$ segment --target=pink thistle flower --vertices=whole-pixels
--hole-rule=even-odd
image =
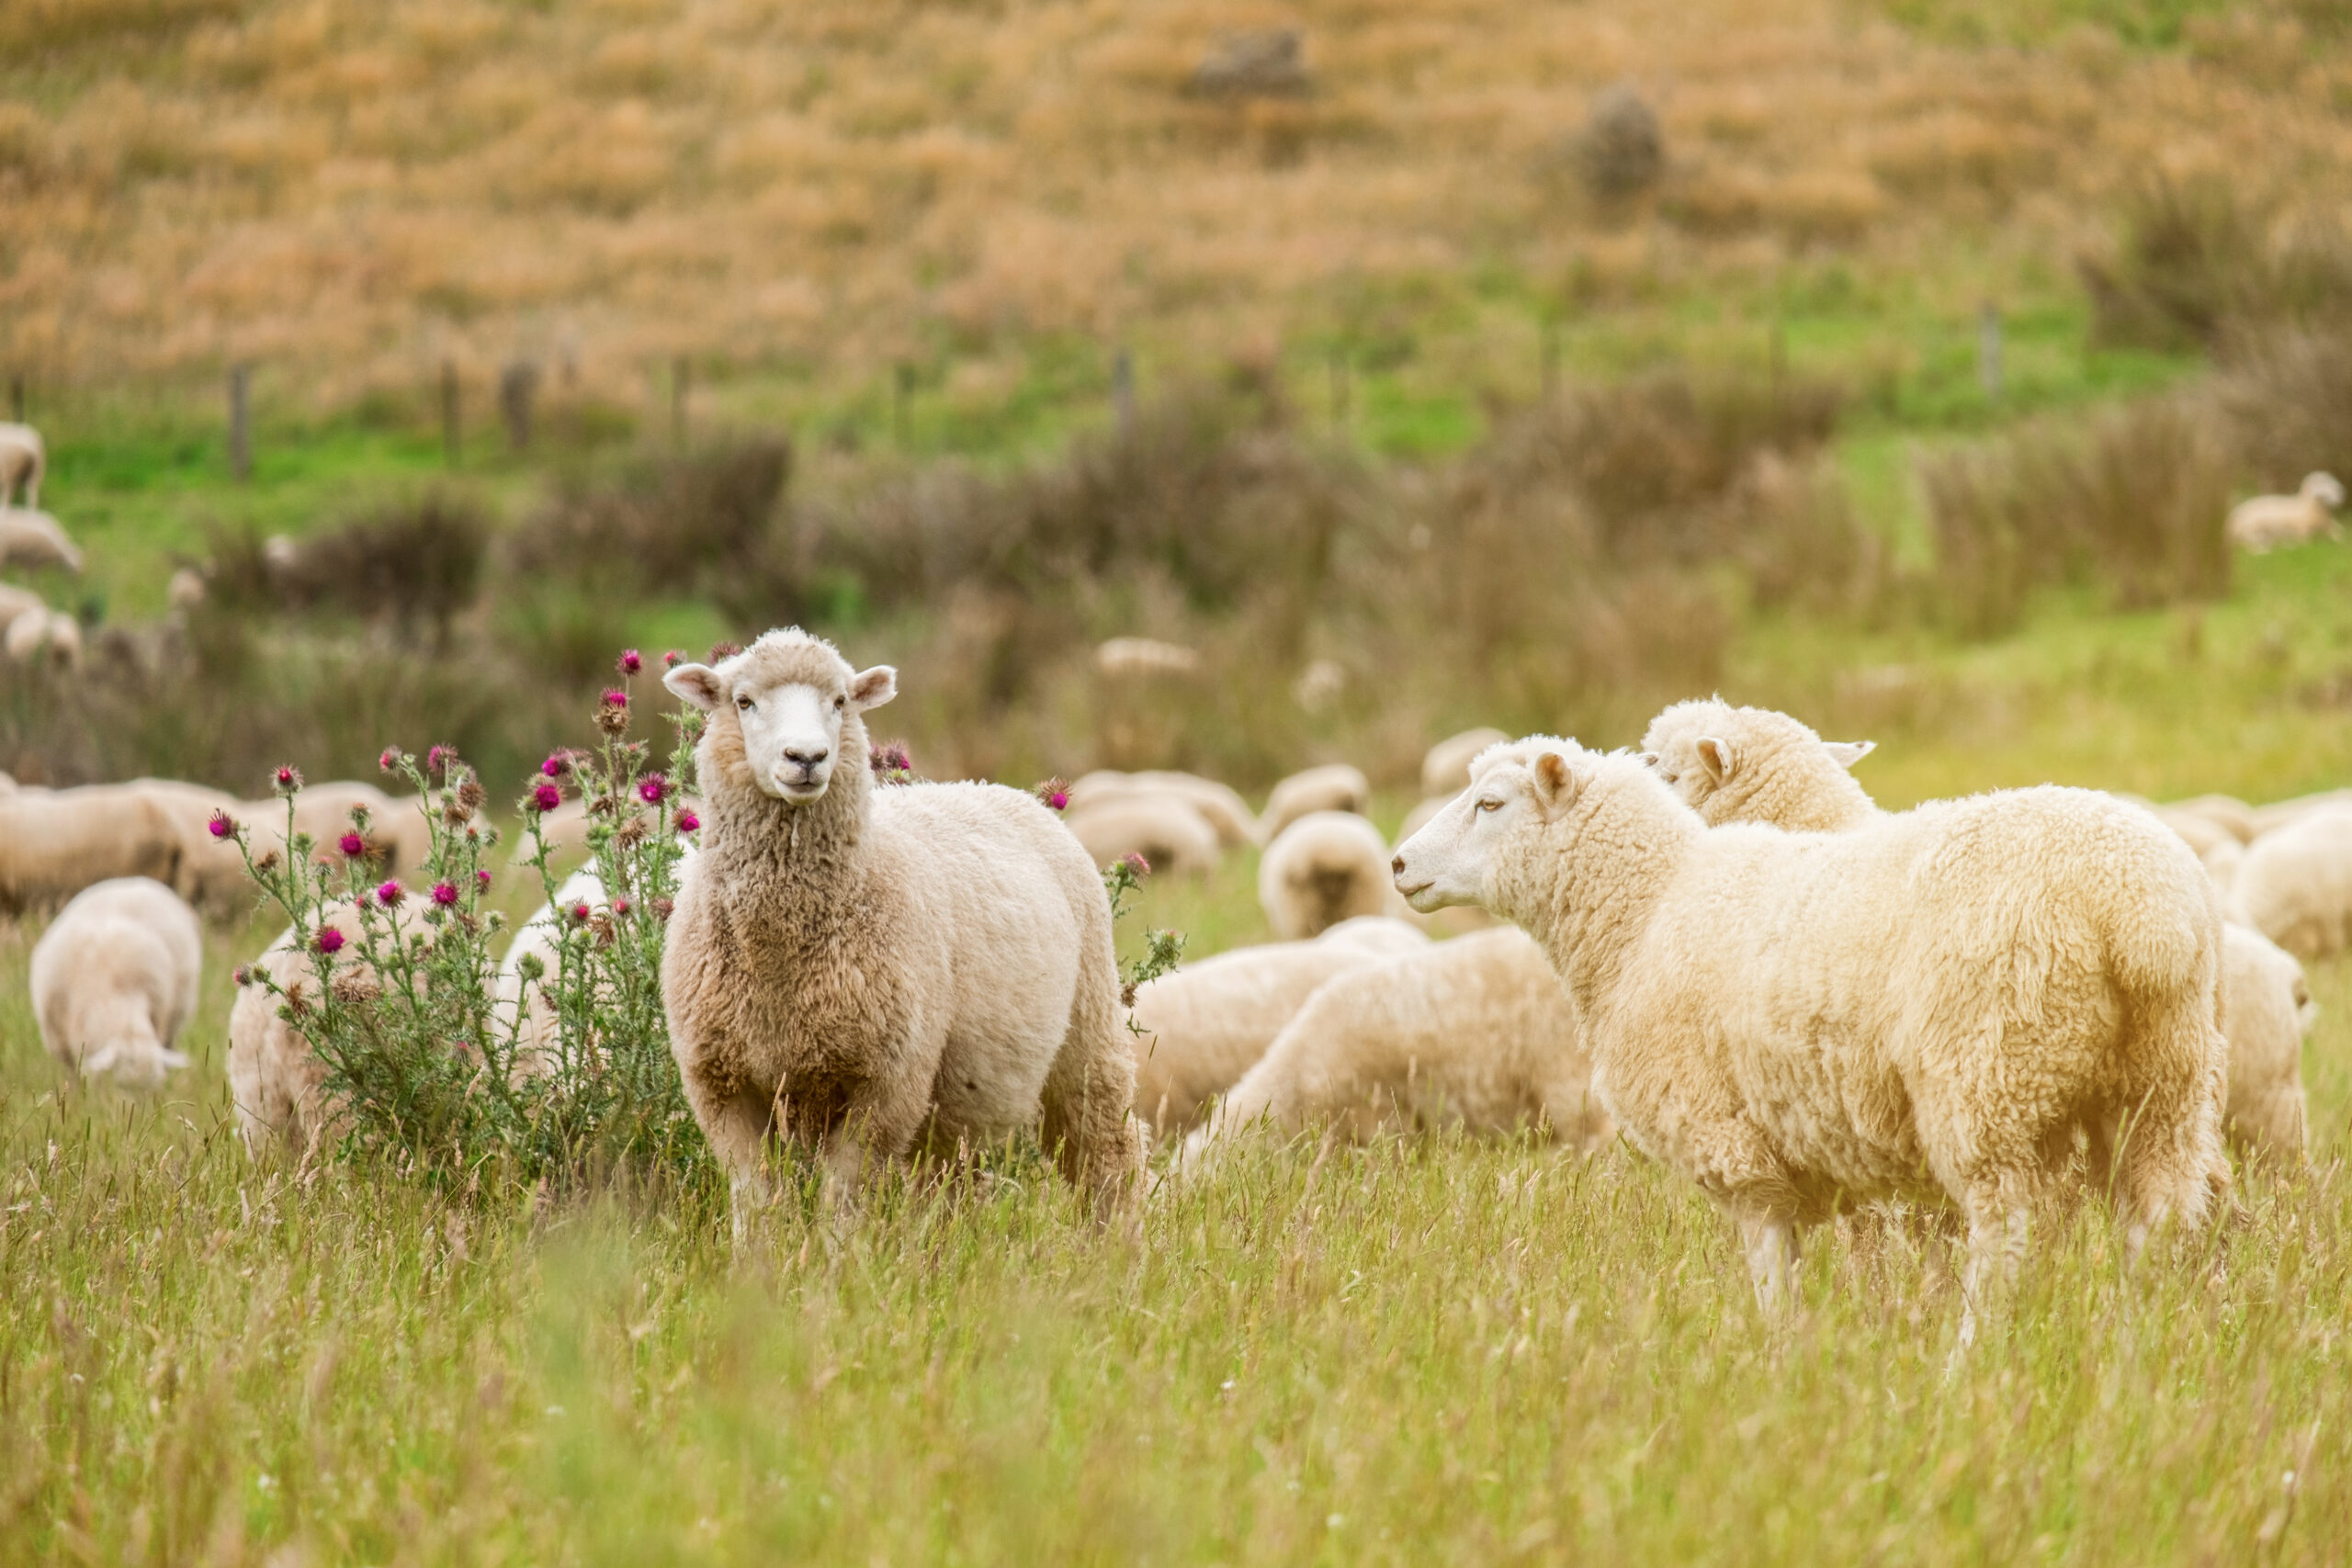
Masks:
[[[388,880],[376,888],[376,897],[382,905],[389,908],[398,905],[405,897],[406,889],[398,880]]]
[[[739,654],[742,651],[741,645],[729,640],[722,640],[712,645],[708,657],[710,662],[717,662]]]
[[[252,977],[250,967],[246,965],[239,965],[233,971],[232,977],[234,983],[240,989],[249,986]]]
[[[215,840],[225,840],[232,836],[236,829],[236,825],[225,810],[215,810],[208,820],[208,830]]]
[[[338,928],[327,927],[319,931],[315,940],[315,946],[321,953],[332,956],[345,944],[345,935]]]
[[[459,890],[453,883],[444,881],[435,883],[431,889],[431,899],[436,906],[448,907],[456,904],[459,897]]]
[[[665,669],[673,668],[685,658],[683,650],[675,649],[665,650],[662,657]]]
[[[554,783],[542,783],[534,788],[528,803],[532,809],[542,813],[553,811],[561,804],[561,790]]]
[[[568,754],[562,751],[556,751],[546,758],[540,766],[540,773],[548,778],[560,778],[570,769],[570,760]]]
[[[593,912],[590,905],[583,901],[575,905],[571,911],[572,919],[578,923],[586,923],[590,919]]]
[[[478,887],[486,889],[490,886],[492,880],[492,872],[486,868],[477,870],[475,876]]]
[[[1148,860],[1141,852],[1136,851],[1123,857],[1123,861],[1137,876],[1147,876],[1150,874],[1151,868]]]
[[[675,828],[679,833],[691,833],[698,830],[701,825],[699,818],[691,809],[683,809],[676,814]]]
[[[616,916],[626,916],[631,908],[631,901],[625,897],[613,899],[611,908]]]
[[[1057,812],[1066,811],[1069,799],[1069,787],[1059,777],[1049,779],[1037,786],[1034,792],[1038,799],[1049,808]]]
[[[346,858],[357,859],[368,852],[368,844],[362,835],[356,831],[350,831],[342,835],[336,846]]]
[[[624,675],[635,675],[642,669],[642,659],[639,649],[629,649],[622,652],[617,661],[617,668]]]
[[[288,795],[302,787],[303,781],[300,773],[290,765],[280,765],[274,773],[273,779],[275,790],[281,795]]]
[[[388,747],[379,754],[379,764],[381,771],[390,772],[396,768],[403,758],[397,747]]]
[[[669,785],[665,776],[658,772],[644,776],[638,784],[638,795],[646,804],[659,806],[669,795]]]
[[[426,764],[428,772],[439,773],[449,761],[456,760],[455,749],[435,743],[428,750]]]
[[[608,689],[603,693],[600,698],[601,706],[610,709],[625,709],[628,705],[628,697],[627,692],[616,689]]]

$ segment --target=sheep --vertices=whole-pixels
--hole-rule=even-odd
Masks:
[[[1104,867],[1131,854],[1141,854],[1154,870],[1195,876],[1214,871],[1221,860],[1219,839],[1214,828],[1182,797],[1131,795],[1084,809],[1071,809],[1063,820],[1096,865]]]
[[[1296,819],[1266,848],[1259,868],[1259,897],[1270,926],[1278,940],[1299,940],[1312,937],[1351,917],[1389,913],[1394,906],[1385,868],[1389,852],[1378,830],[1363,817],[1337,810],[1315,812]]]
[[[30,962],[29,990],[43,1043],[60,1064],[84,1077],[105,1077],[126,1088],[153,1091],[189,1060],[174,1043],[195,1009],[202,960],[202,938],[196,916],[169,888],[148,877],[125,877],[94,884],[69,901],[35,947]]]
[[[1577,1010],[1602,1105],[1637,1146],[1693,1179],[1737,1223],[1765,1309],[1787,1305],[1801,1227],[1829,1216],[1842,1197],[1944,1193],[1963,1212],[1970,1239],[1963,1343],[1973,1337],[1975,1304],[1997,1266],[2012,1275],[2024,1259],[2030,1213],[2044,1199],[2079,1200],[2072,1140],[2088,1134],[2094,1169],[2115,1168],[2132,1255],[2166,1221],[2199,1226],[2230,1179],[2218,1129],[2226,1048],[2215,1022],[2222,923],[2215,896],[2187,848],[2138,810],[2092,792],[2042,786],[1935,804],[1836,833],[1793,833],[1750,823],[1709,829],[1640,758],[1537,736],[1483,754],[1471,788],[1396,856],[1396,884],[1417,910],[1474,900],[1520,922],[1543,943]]]
[[[0,912],[17,913],[59,904],[93,884],[121,877],[146,877],[172,886],[178,873],[182,840],[168,802],[135,784],[86,786],[62,790],[21,790],[0,796]]]
[[[297,931],[289,927],[249,965],[230,1012],[228,1070],[232,1104],[249,1156],[257,1158],[275,1144],[305,1153],[331,1138],[338,1117],[324,1093],[328,1065],[297,1027],[281,1014],[282,1001],[256,977],[264,974],[292,997],[318,996],[318,963],[311,951],[297,943]],[[330,973],[338,985],[345,975],[367,973],[360,953],[361,922],[349,909],[332,908],[324,911],[324,926],[343,933],[344,945],[330,961]]]
[[[1642,742],[1655,770],[1711,823],[1743,821],[1782,827],[1802,819],[1831,832],[1867,826],[1885,817],[1846,772],[1859,754],[1854,745],[1823,742],[1809,728],[1781,713],[1711,702],[1678,704],[1655,719]],[[2283,1140],[2288,1104],[2301,1108],[2300,1030],[2280,1036],[2299,1013],[2291,994],[2304,987],[2300,965],[2255,931],[2233,921],[2224,925],[2219,999],[2229,1061],[2223,1130],[2234,1141],[2301,1157],[2304,1135],[2299,1109],[2293,1119],[2291,1143]],[[2182,810],[2176,830],[2201,827],[2207,844],[2183,834],[2229,911],[2236,870],[2244,853],[2237,840],[2203,815]],[[1711,752],[1728,773],[1710,770],[1703,759]]]
[[[2245,802],[2225,794],[2207,794],[2167,803],[2163,810],[2171,814],[2183,814],[2200,818],[2225,831],[2242,844],[2250,843],[2257,835],[2255,812]]]
[[[1263,841],[1260,823],[1239,794],[1227,785],[1188,773],[1157,770],[1130,773],[1099,770],[1083,775],[1068,789],[1070,811],[1082,811],[1128,795],[1173,795],[1183,799],[1211,825],[1223,846],[1229,848]]]
[[[42,609],[27,611],[9,622],[0,638],[0,646],[12,664],[28,665],[43,660],[59,669],[78,669],[84,649],[80,625],[73,616]]]
[[[1262,841],[1271,843],[1293,823],[1310,813],[1327,811],[1363,814],[1370,807],[1370,786],[1360,770],[1346,764],[1332,764],[1309,769],[1284,778],[1274,786],[1260,819]]]
[[[2340,788],[2319,792],[2253,807],[2249,813],[2252,834],[2249,843],[2288,826],[2312,811],[2324,807],[2352,805],[2352,789]]]
[[[36,428],[18,423],[0,423],[0,512],[9,509],[21,495],[22,506],[37,509],[46,466],[45,446]]]
[[[36,592],[0,581],[0,628],[5,628],[21,615],[35,612],[46,613],[48,606],[46,603]]]
[[[2291,953],[2307,960],[2342,952],[2352,938],[2352,806],[2328,806],[2313,808],[2284,827],[2264,835],[2247,851],[2235,877],[2233,898],[2248,923]]]
[[[855,672],[831,644],[796,628],[773,631],[715,667],[682,663],[664,677],[669,691],[707,716],[696,755],[707,800],[701,852],[683,866],[661,976],[673,1045],[691,1107],[734,1185],[738,1237],[746,1221],[742,1201],[769,1190],[763,1152],[772,1134],[818,1149],[835,1211],[852,1204],[880,1162],[1036,1127],[1067,1176],[1102,1215],[1136,1197],[1146,1152],[1142,1124],[1131,1117],[1135,1066],[1118,1019],[1120,993],[1107,897],[1088,855],[1046,807],[1025,792],[977,783],[876,786],[862,715],[896,695],[896,671],[884,665]]]
[[[1431,746],[1424,756],[1421,771],[1421,790],[1424,797],[1450,799],[1468,784],[1471,766],[1476,756],[1492,745],[1507,742],[1510,738],[1501,730],[1489,728],[1476,728],[1455,734]]]
[[[1197,651],[1182,646],[1140,637],[1122,637],[1106,640],[1095,649],[1095,662],[1102,675],[1114,679],[1147,676],[1186,676],[1197,672],[1201,660]]]
[[[84,556],[53,516],[41,511],[0,507],[0,565],[58,566],[78,575],[84,569]]]
[[[2280,544],[2301,544],[2322,534],[2340,536],[2342,529],[2331,513],[2345,503],[2345,490],[2334,477],[2322,471],[2307,474],[2294,496],[2266,495],[2251,498],[2231,508],[2224,531],[2229,541],[2255,554],[2263,554]]]
[[[1264,1121],[1289,1131],[1329,1119],[1360,1142],[1385,1128],[1457,1126],[1482,1133],[1533,1129],[1589,1154],[1608,1141],[1613,1129],[1591,1090],[1590,1070],[1573,1010],[1541,946],[1521,930],[1498,929],[1464,937],[1352,971],[1318,987],[1184,1147],[1183,1164],[1196,1169],[1226,1138]]]
[[[1129,1015],[1137,1031],[1136,1111],[1162,1134],[1190,1126],[1215,1096],[1227,1089],[1250,1069],[1311,993],[1332,976],[1429,946],[1429,938],[1407,922],[1382,917],[1360,917],[1335,925],[1313,941],[1275,942],[1235,949],[1180,968],[1139,987]]]
[[[514,1074],[518,1077],[538,1076],[554,1069],[557,1014],[545,987],[557,979],[560,964],[559,910],[570,911],[585,905],[592,912],[608,908],[605,886],[594,867],[575,872],[558,887],[553,900],[542,905],[516,932],[497,971],[493,988],[494,1018],[501,1032],[515,1028]],[[526,957],[536,957],[544,968],[540,981],[527,982],[522,967]]]
[[[286,851],[288,808],[284,798],[242,801],[219,791],[175,781],[146,779],[136,782],[165,801],[182,844],[175,887],[199,908],[224,913],[253,901],[256,892],[235,842],[215,837],[209,827],[215,813],[224,813],[251,829],[250,842],[255,854]],[[338,781],[306,786],[292,798],[293,832],[311,836],[315,858],[332,863],[341,859],[341,840],[354,830],[349,812],[356,805],[369,809],[369,825],[363,838],[375,869],[390,876],[416,871],[430,855],[430,827],[414,797],[393,798],[373,785],[358,781]]]

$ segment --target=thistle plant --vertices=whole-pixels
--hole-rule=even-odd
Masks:
[[[1121,1006],[1132,1010],[1139,987],[1174,969],[1182,959],[1186,939],[1183,932],[1154,928],[1145,932],[1143,952],[1135,959],[1120,962]],[[1102,874],[1105,891],[1110,902],[1114,925],[1132,912],[1127,904],[1151,872],[1148,860],[1141,853],[1131,853],[1115,862]],[[1138,1036],[1145,1032],[1131,1017],[1126,1026]]]

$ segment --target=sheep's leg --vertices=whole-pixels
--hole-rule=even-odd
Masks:
[[[1795,1276],[1800,1258],[1799,1233],[1794,1221],[1785,1214],[1770,1211],[1750,1211],[1738,1213],[1738,1224],[1758,1303],[1767,1318],[1781,1318],[1796,1306]]]
[[[722,1167],[729,1178],[731,1236],[738,1252],[747,1245],[750,1213],[773,1203],[775,1194],[774,1179],[767,1161],[767,1144],[772,1123],[772,1104],[766,1097],[746,1090],[715,1091],[695,1073],[684,1076],[689,1104]]]
[[[1146,1163],[1147,1140],[1143,1122],[1133,1112],[1133,1057],[1111,1033],[1115,1027],[1105,1018],[1099,1032],[1073,1030],[1050,1068],[1041,1095],[1041,1136],[1066,1178],[1086,1197],[1099,1218],[1126,1207],[1137,1194]]]
[[[2128,1256],[2135,1261],[2156,1229],[2174,1219],[2193,1229],[2207,1222],[2214,1200],[2226,1194],[2231,1181],[2220,1134],[2220,1109],[2225,1098],[2227,1044],[2212,1023],[2211,1009],[2186,1005],[2167,1010],[2150,1010],[2134,1040],[2135,1081],[2128,1086],[2132,1103],[2125,1124],[2119,1175]]]

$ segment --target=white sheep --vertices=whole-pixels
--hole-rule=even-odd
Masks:
[[[1331,764],[1306,770],[1281,780],[1273,788],[1259,821],[1262,840],[1270,843],[1295,821],[1311,813],[1326,811],[1363,814],[1369,810],[1371,796],[1368,783],[1361,771],[1348,764]]]
[[[2288,826],[2313,811],[2325,807],[2352,806],[2352,789],[2337,788],[2311,794],[2252,807],[2250,813],[2252,834],[2249,843]]]
[[[835,1201],[846,1200],[874,1176],[876,1162],[987,1143],[1019,1128],[1036,1128],[1066,1174],[1103,1212],[1135,1197],[1147,1145],[1133,1114],[1134,1064],[1123,1027],[1108,901],[1094,865],[1050,811],[1025,792],[973,783],[876,786],[862,714],[895,695],[896,673],[886,666],[855,672],[831,645],[797,629],[774,631],[716,667],[684,663],[664,677],[668,690],[709,716],[696,754],[707,801],[701,852],[683,867],[661,974],[673,1044],[692,1109],[741,1197],[767,1189],[766,1146],[773,1136],[819,1150]]]
[[[2220,828],[2243,844],[2250,843],[2258,834],[2254,808],[2234,796],[2216,793],[2198,795],[2167,803],[2163,808],[2166,813],[2194,815]]]
[[[54,790],[22,790],[0,795],[0,912],[20,912],[57,905],[96,883],[121,877],[145,877],[174,886],[183,842],[168,803],[134,784]]]
[[[327,1064],[299,1029],[280,1014],[285,1003],[253,976],[266,974],[292,997],[318,998],[318,963],[311,949],[299,945],[290,927],[254,961],[232,1007],[229,1024],[228,1074],[232,1104],[248,1153],[258,1158],[273,1143],[304,1153],[324,1143],[334,1133],[334,1109],[324,1095]],[[343,949],[330,960],[329,974],[338,985],[345,975],[367,972],[360,955],[361,923],[349,909],[329,908],[323,925],[343,933]]]
[[[1731,706],[1719,701],[1676,705],[1654,720],[1642,743],[1654,769],[1711,823],[1747,821],[1785,828],[1800,820],[1831,832],[1866,826],[1885,816],[1846,773],[1860,753],[1852,744],[1826,742],[1798,720],[1770,710]],[[2256,932],[2233,921],[2224,925],[2219,1002],[2230,1058],[2223,1130],[2235,1141],[2302,1157],[2300,992],[2308,999],[2300,965]],[[2183,808],[2171,825],[2189,844],[2229,911],[2243,852],[2238,840],[2200,812]],[[2294,1109],[2291,1143],[2284,1140],[2290,1105]]]
[[[85,1077],[105,1077],[128,1089],[154,1089],[189,1060],[174,1043],[195,1009],[202,958],[202,936],[195,913],[167,887],[150,878],[110,879],[87,887],[69,901],[35,947],[30,962],[29,992],[44,1044],[60,1064]]]
[[[1419,910],[1474,900],[1520,922],[1544,944],[1577,1011],[1601,1103],[1638,1146],[1696,1181],[1738,1222],[1762,1302],[1786,1303],[1801,1227],[1829,1216],[1843,1198],[1943,1193],[1967,1217],[1970,1312],[1995,1268],[2022,1261],[2030,1213],[2044,1201],[2080,1199],[2072,1140],[2089,1137],[2093,1169],[2114,1168],[2132,1252],[2165,1220],[2199,1225],[2230,1179],[2218,1125],[2227,1048],[2214,1022],[2222,938],[2216,897],[2187,847],[2140,811],[2095,792],[2043,787],[1937,803],[1839,832],[1795,833],[1747,823],[1709,829],[1641,759],[1534,737],[1483,755],[1470,789],[1397,853],[1396,884]]]
[[[2304,478],[2295,496],[2266,495],[2251,498],[2231,508],[2225,529],[2227,539],[2252,553],[2262,554],[2281,544],[2300,544],[2323,534],[2340,536],[2341,528],[2333,516],[2333,510],[2345,504],[2343,486],[2327,472],[2312,472]]]
[[[77,574],[84,570],[84,555],[52,515],[37,510],[0,507],[0,566],[57,566]]]
[[[1510,737],[1493,728],[1476,728],[1458,733],[1433,744],[1425,754],[1421,769],[1421,788],[1424,798],[1450,799],[1469,784],[1471,762],[1490,746],[1508,742]]]
[[[1589,1153],[1609,1140],[1612,1129],[1594,1093],[1575,1013],[1542,948],[1521,931],[1502,929],[1468,935],[1346,973],[1317,988],[1185,1146],[1184,1164],[1196,1168],[1217,1144],[1261,1122],[1287,1131],[1331,1120],[1359,1141],[1385,1130],[1457,1127],[1482,1134],[1532,1129]]]
[[[25,611],[7,623],[5,633],[0,633],[0,648],[12,664],[24,665],[44,662],[67,671],[80,667],[84,641],[79,623],[71,615],[44,609]]]
[[[1251,1067],[1307,998],[1325,981],[1339,974],[1429,946],[1429,939],[1408,922],[1382,917],[1360,917],[1335,925],[1313,941],[1275,942],[1235,949],[1182,967],[1139,987],[1129,1016],[1136,1028],[1136,1112],[1163,1133],[1189,1126],[1215,1097],[1228,1089]]]
[[[1105,867],[1132,854],[1141,854],[1153,871],[1183,875],[1204,875],[1215,870],[1222,858],[1216,829],[1182,796],[1130,794],[1083,808],[1070,807],[1063,820],[1096,865]]]
[[[1182,798],[1214,828],[1221,844],[1228,848],[1262,841],[1259,820],[1239,794],[1226,784],[1187,773],[1158,769],[1131,773],[1100,770],[1083,775],[1068,789],[1069,810],[1081,811],[1130,795],[1173,795]]]
[[[0,581],[0,628],[5,628],[21,615],[33,612],[47,612],[47,603],[34,591]]]
[[[2286,825],[2259,838],[2247,851],[2236,874],[2233,896],[2246,922],[2296,956],[2308,959],[2335,955],[2352,942],[2352,806],[2329,806],[2312,808]]]
[[[1186,676],[1197,672],[1201,662],[1197,651],[1182,646],[1142,637],[1124,637],[1108,639],[1095,649],[1095,661],[1099,671],[1108,678],[1120,679],[1147,676]]]
[[[546,991],[560,976],[561,923],[584,905],[591,914],[608,908],[605,889],[594,867],[577,870],[560,886],[553,899],[540,907],[516,932],[500,965],[493,986],[493,1018],[502,1036],[510,1029],[515,1030],[514,1076],[526,1077],[552,1071],[556,1064],[558,1010]],[[527,980],[523,968],[526,957],[537,958],[543,973],[537,981]]]
[[[221,792],[177,781],[145,779],[136,784],[166,802],[182,846],[174,886],[199,908],[222,914],[253,904],[258,896],[236,843],[212,835],[209,823],[219,812],[245,826],[254,854],[286,852],[288,808],[283,797],[242,801]],[[373,872],[390,876],[415,873],[430,855],[430,829],[416,797],[391,797],[374,785],[356,781],[334,781],[306,786],[293,797],[293,832],[311,837],[313,859],[339,864],[344,837],[356,831],[349,813],[356,805],[369,810],[369,825],[362,839]]]
[[[1258,888],[1261,908],[1275,936],[1283,941],[1311,938],[1349,918],[1394,912],[1395,902],[1386,868],[1390,852],[1375,827],[1361,816],[1335,810],[1311,813],[1294,821],[1267,846],[1260,864]]]
[[[0,423],[0,511],[6,511],[21,498],[23,507],[38,509],[40,487],[46,468],[45,446],[38,431],[27,423]]]

